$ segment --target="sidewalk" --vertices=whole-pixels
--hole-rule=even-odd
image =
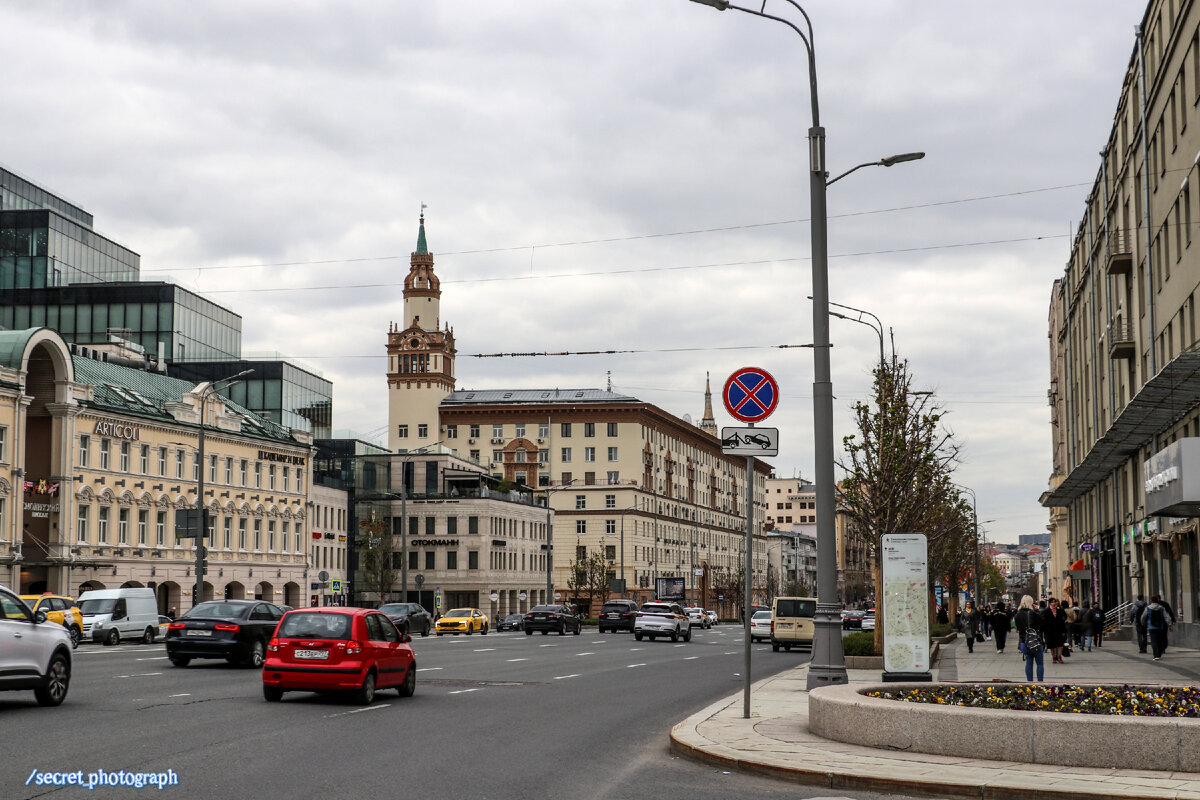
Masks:
[[[726,767],[836,789],[985,798],[1174,798],[1200,799],[1200,773],[1177,773],[1022,764],[880,750],[823,739],[808,732],[807,664],[756,683],[751,691],[751,719],[743,719],[743,693],[718,701],[675,726],[671,732],[672,748],[678,753]],[[1112,642],[1088,652],[1076,652],[1061,665],[1045,663],[1047,682],[1145,682],[1179,684],[1200,682],[1200,650],[1171,647],[1159,662],[1137,652],[1135,642]],[[1024,666],[1012,636],[1004,654],[996,654],[993,642],[978,643],[970,654],[961,638],[943,649],[933,680],[956,681],[1024,680]],[[879,671],[850,670],[850,683],[881,683]],[[754,658],[778,657],[765,647],[754,647]]]

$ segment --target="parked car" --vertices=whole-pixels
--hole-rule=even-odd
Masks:
[[[659,636],[669,636],[673,643],[681,638],[686,642],[691,641],[691,621],[678,603],[652,602],[643,604],[635,619],[634,636],[640,642],[645,636],[653,640]]]
[[[411,697],[415,691],[417,667],[409,633],[401,633],[390,618],[377,610],[340,607],[323,607],[292,610],[284,615],[269,643],[262,674],[264,699],[273,702],[280,701],[286,691],[351,691],[358,702],[364,705],[371,704],[378,689],[395,688],[401,697]]]
[[[845,610],[841,612],[842,624],[843,629],[861,629],[865,612],[860,610]]]
[[[518,613],[515,613],[506,615],[497,625],[497,631],[519,631],[524,629],[524,614]]]
[[[707,630],[710,626],[710,622],[704,610],[699,607],[685,607],[684,612],[689,618],[691,627],[700,627]]]
[[[718,616],[716,610],[708,610],[705,612],[709,619],[710,627],[716,626],[718,623]]]
[[[33,690],[37,703],[42,706],[58,706],[65,700],[70,684],[72,640],[66,628],[48,619],[45,611],[33,612],[15,593],[0,585],[0,690]]]
[[[83,638],[109,645],[116,645],[124,638],[138,640],[148,644],[155,640],[158,628],[157,604],[153,588],[119,588],[86,591],[81,594],[78,602],[83,621]]]
[[[489,628],[488,618],[476,608],[458,608],[449,611],[438,619],[436,623],[436,632],[439,637],[447,633],[459,634],[463,633],[470,635],[477,631],[486,636]]]
[[[71,640],[72,648],[76,648],[82,636],[83,626],[83,616],[75,600],[69,597],[57,595],[48,592],[41,595],[21,595],[20,598],[35,614],[39,611],[45,612],[48,620],[59,624],[66,628]]]
[[[768,610],[755,611],[751,618],[750,625],[750,631],[751,641],[755,642],[767,640],[771,638],[772,611]]]
[[[169,616],[163,615],[159,615],[158,634],[160,637],[165,638],[169,630],[169,624],[175,620]]]
[[[814,623],[817,601],[816,597],[776,597],[773,601],[771,632],[772,651],[778,652],[781,647],[789,651],[794,647],[812,648],[814,634]]]
[[[532,635],[536,630],[545,635],[551,632],[556,632],[560,635],[565,635],[568,631],[578,636],[581,632],[582,621],[575,613],[573,608],[568,605],[537,605],[524,615],[524,628],[526,635]]]
[[[389,603],[380,606],[378,610],[388,616],[402,633],[414,634],[418,633],[422,636],[428,636],[434,627],[433,617],[425,608],[418,603]]]
[[[639,610],[638,602],[628,599],[611,599],[604,603],[598,615],[598,625],[600,634],[610,631],[616,632],[623,630],[633,632],[636,615]]]
[[[875,630],[875,609],[870,609],[865,611],[860,626],[862,630]]]
[[[186,667],[193,658],[223,658],[231,663],[257,668],[263,665],[267,647],[284,612],[274,605],[263,601],[229,599],[208,601],[199,604],[169,624],[165,642],[169,662],[178,667]]]

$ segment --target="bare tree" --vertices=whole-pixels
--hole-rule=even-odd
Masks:
[[[608,599],[610,592],[610,571],[606,560],[601,552],[592,552],[581,559],[577,558],[572,561],[568,578],[568,587],[577,605],[581,605],[581,596],[586,598],[588,613],[592,613],[593,601],[598,599],[600,607]]]
[[[913,393],[908,362],[893,357],[875,370],[873,402],[856,402],[854,412],[856,432],[843,438],[846,461],[839,466],[848,474],[840,486],[843,504],[857,531],[873,556],[875,587],[881,587],[881,547],[883,534],[917,532],[927,534],[931,544],[952,530],[948,500],[951,496],[949,477],[956,463],[959,449],[951,433],[942,426],[943,410],[929,393]],[[884,624],[882,603],[877,603],[876,651],[881,653]]]
[[[396,564],[396,555],[402,557],[404,553],[395,553],[393,546],[393,537],[388,529],[387,518],[377,518],[373,509],[369,517],[359,522],[360,533],[358,539],[362,582],[367,591],[376,593],[381,604],[387,601],[395,580]]]

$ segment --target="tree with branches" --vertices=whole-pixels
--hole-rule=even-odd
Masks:
[[[944,411],[930,393],[912,391],[909,363],[894,356],[879,365],[874,374],[874,396],[870,402],[857,401],[854,406],[855,431],[842,439],[845,459],[840,465],[847,476],[840,486],[842,502],[857,532],[872,555],[875,587],[881,586],[881,550],[883,534],[913,532],[926,533],[932,551],[939,539],[955,530],[948,501],[956,495],[949,480],[960,451],[952,433],[943,426]],[[876,651],[881,653],[884,624],[882,604],[876,604]]]
[[[611,580],[610,567],[601,552],[595,551],[581,558],[574,559],[569,568],[568,587],[577,606],[581,604],[581,596],[586,598],[586,606],[590,615],[594,600],[599,600],[597,608],[607,601],[610,594]]]
[[[366,591],[376,593],[381,604],[386,602],[394,584],[396,569],[396,556],[403,553],[395,553],[393,546],[393,537],[388,529],[387,518],[378,518],[373,509],[369,517],[360,521],[358,541],[362,579]]]

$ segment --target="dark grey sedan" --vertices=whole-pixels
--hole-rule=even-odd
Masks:
[[[390,603],[380,606],[378,610],[388,616],[402,633],[408,633],[413,636],[418,633],[422,636],[428,636],[433,628],[433,619],[431,614],[422,606],[418,603]]]

